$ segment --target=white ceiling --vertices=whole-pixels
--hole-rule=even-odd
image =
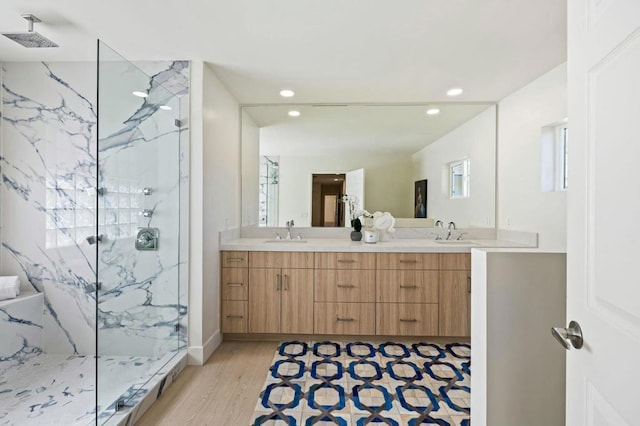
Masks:
[[[566,60],[566,0],[404,0],[400,1],[378,0],[187,0],[180,2],[164,0],[1,0],[0,5],[0,32],[23,31],[27,26],[20,14],[33,13],[44,21],[35,30],[61,45],[59,49],[26,49],[4,37],[0,37],[0,61],[29,60],[95,60],[95,40],[99,38],[129,59],[201,59],[211,64],[222,80],[241,103],[262,103],[283,102],[277,92],[284,87],[296,90],[295,102],[436,102],[446,99],[445,91],[452,86],[461,86],[466,90],[456,101],[496,101]]]

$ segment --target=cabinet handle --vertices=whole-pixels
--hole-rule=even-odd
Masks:
[[[336,317],[337,322],[338,321],[347,322],[352,322],[356,320],[353,318],[344,318]]]
[[[468,293],[471,293],[471,277],[469,274],[467,278],[468,282]]]
[[[337,284],[337,287],[340,288],[345,288],[347,289],[354,288],[357,286],[350,284]]]
[[[417,322],[417,319],[400,319],[400,322],[406,322],[413,323]]]
[[[276,282],[276,289],[277,291],[281,290],[282,278],[280,274],[277,274],[276,277],[277,277]]]
[[[284,277],[284,290],[287,291],[289,290],[289,278],[287,274],[285,274]]]
[[[416,260],[402,260],[402,259],[398,262],[403,263],[410,263],[414,264],[419,262]]]
[[[226,318],[231,319],[243,319],[243,315],[227,315]]]
[[[338,259],[337,262],[340,263],[355,263],[356,261],[352,259]]]
[[[415,289],[419,287],[416,285],[406,285],[400,284],[400,288],[407,289]]]
[[[242,257],[237,257],[235,258],[227,258],[227,261],[230,262],[241,262],[245,259]]]
[[[243,283],[237,283],[231,282],[226,284],[228,285],[226,286],[231,287],[242,287],[243,285]]]

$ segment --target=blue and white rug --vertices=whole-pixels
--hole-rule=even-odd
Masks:
[[[426,343],[308,342],[290,341],[282,343],[278,348],[251,421],[251,425],[325,425],[358,426],[370,424],[391,426],[433,424],[444,425],[470,425],[470,344],[456,343],[441,345]]]

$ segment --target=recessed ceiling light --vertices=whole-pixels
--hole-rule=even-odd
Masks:
[[[298,111],[296,110],[292,110],[288,112],[288,115],[292,117],[297,117],[301,115],[302,114]]]
[[[283,97],[292,97],[295,95],[294,91],[293,91],[289,89],[285,89],[280,91],[280,95]]]
[[[161,105],[159,108],[163,110],[167,110],[168,111],[173,109],[170,106],[166,105]]]
[[[426,111],[426,114],[430,115],[434,115],[439,114],[440,110],[437,108],[431,108]]]
[[[340,179],[336,178],[333,180],[337,182],[338,181],[340,181]]]
[[[448,96],[457,96],[461,94],[462,94],[463,90],[462,88],[453,88],[447,91],[447,93]]]
[[[132,94],[138,97],[144,98],[148,97],[148,94],[145,92],[136,91],[132,92]]]

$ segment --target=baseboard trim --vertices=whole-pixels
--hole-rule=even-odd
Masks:
[[[203,346],[190,346],[188,349],[188,365],[204,365],[209,358],[222,342],[222,334],[218,330],[205,342]]]

